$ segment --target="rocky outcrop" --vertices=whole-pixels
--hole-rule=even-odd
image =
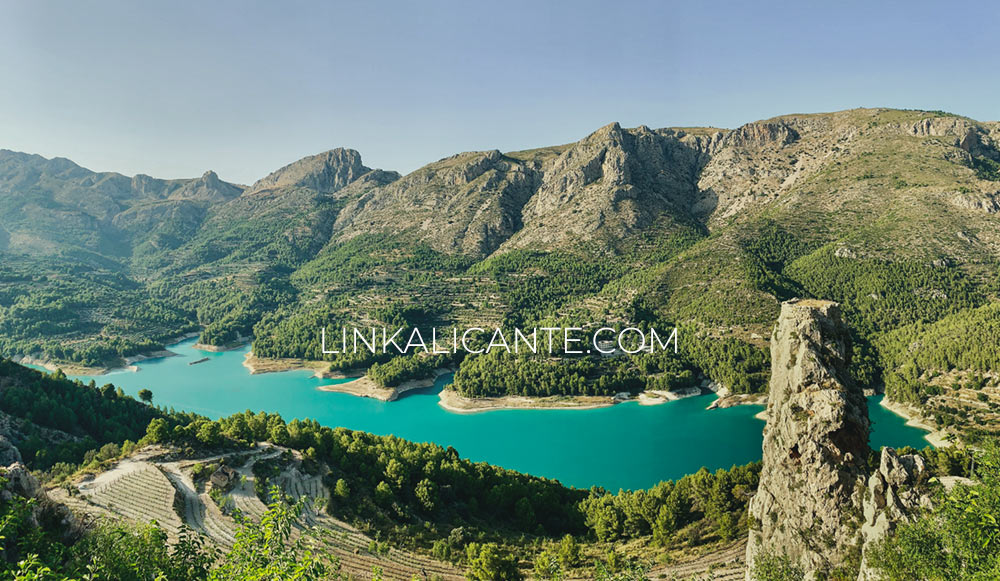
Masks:
[[[26,466],[18,461],[6,466],[5,468],[0,468],[0,475],[6,482],[0,494],[0,499],[9,502],[13,496],[18,496],[30,499],[36,499],[41,498],[44,492],[40,486],[38,481],[30,472]]]
[[[14,457],[18,459],[10,464],[0,464],[0,503],[9,503],[15,499],[32,500],[28,515],[28,525],[35,527],[42,527],[59,535],[63,540],[71,542],[78,538],[84,529],[67,507],[51,500],[27,467],[21,463],[18,450],[5,439],[0,436],[0,462]]]
[[[283,167],[256,182],[252,187],[252,191],[290,187],[298,187],[309,188],[322,193],[333,193],[373,170],[363,165],[360,154],[352,149],[338,148],[315,155],[306,157]]]
[[[990,126],[959,116],[935,116],[920,120],[908,128],[911,135],[922,137],[929,137],[950,138],[953,145],[974,156],[980,156],[995,159],[1000,158],[995,137],[990,130]]]
[[[242,187],[222,181],[214,171],[207,171],[199,178],[187,181],[179,188],[170,193],[169,198],[175,200],[190,200],[214,203],[221,203],[232,199],[240,195],[243,191]]]
[[[750,504],[751,527],[747,547],[747,580],[754,581],[754,564],[764,556],[786,557],[810,579],[858,576],[859,581],[875,581],[878,577],[866,566],[863,556],[870,546],[892,532],[898,524],[909,520],[920,508],[931,506],[926,484],[929,477],[923,458],[914,454],[900,456],[891,448],[883,448],[878,469],[870,474],[867,466],[869,423],[864,393],[848,376],[851,351],[849,332],[836,302],[793,299],[782,304],[781,314],[771,339],[772,373],[763,446],[763,462],[758,489]]]
[[[883,448],[878,470],[870,476],[863,504],[863,523],[860,531],[864,550],[894,531],[898,524],[909,521],[920,508],[929,508],[931,504],[930,497],[926,494],[924,485],[929,477],[923,458],[915,454],[899,456],[892,448]],[[871,570],[863,558],[858,581],[877,581],[881,577]]]
[[[125,234],[135,246],[146,244],[141,251],[174,249],[192,237],[203,222],[211,209],[239,197],[244,191],[243,187],[222,181],[214,171],[207,171],[198,179],[165,181],[141,175],[134,176],[131,187],[155,198],[151,200],[138,203],[114,216],[111,221],[113,227]]]
[[[8,466],[8,465],[21,462],[22,458],[18,449],[4,436],[0,435],[0,466]]]
[[[978,195],[961,193],[956,192],[948,200],[955,206],[964,209],[984,212],[988,214],[995,214],[1000,211],[1000,192],[995,193]]]
[[[537,164],[507,157],[495,150],[455,155],[424,167],[386,186],[368,191],[341,211],[334,229],[338,239],[345,240],[369,232],[408,233],[438,250],[482,256],[494,251],[522,226],[521,209],[538,186]]]
[[[652,130],[644,126],[624,130],[617,122],[602,128],[570,147],[545,168],[538,190],[525,205],[523,214],[524,228],[514,236],[508,246],[560,245],[568,242],[606,238],[617,239],[649,226],[658,220],[683,220],[689,217],[698,193],[696,185],[698,172],[706,159],[701,148],[705,143],[691,136],[671,130]]]
[[[747,547],[748,579],[752,579],[752,568],[759,555],[782,554],[812,577],[850,566],[858,553],[858,537],[867,472],[869,422],[865,397],[846,372],[851,356],[850,336],[837,304],[829,301],[794,300],[784,303],[771,343],[772,372],[763,447],[763,463],[758,491],[749,505],[753,522]]]
[[[799,135],[791,125],[783,121],[763,121],[746,124],[729,133],[725,140],[725,144],[739,147],[754,146],[763,146],[772,144],[787,145],[798,139]]]
[[[334,230],[340,241],[370,232],[407,233],[439,250],[483,256],[499,249],[563,247],[596,240],[612,246],[633,232],[652,226],[669,228],[683,222],[689,225],[698,195],[696,184],[698,173],[725,136],[720,130],[626,129],[614,122],[570,145],[504,154],[496,150],[463,153],[432,163],[383,188],[372,190],[344,208]]]
[[[923,137],[952,137],[963,139],[972,131],[976,129],[975,124],[968,119],[956,116],[935,116],[922,119],[911,125],[908,129],[911,135]]]

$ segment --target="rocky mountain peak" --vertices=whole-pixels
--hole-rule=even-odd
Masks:
[[[612,122],[600,128],[593,133],[592,136],[610,136],[621,135],[623,130],[619,122]]]
[[[322,193],[333,193],[372,170],[363,165],[360,154],[353,149],[337,148],[315,155],[306,157],[283,167],[258,181],[251,187],[253,191],[286,187],[302,187],[314,189]]]
[[[410,229],[436,249],[478,255],[489,254],[521,227],[520,210],[536,186],[536,174],[519,161],[506,157],[497,150],[460,153],[440,160],[379,188],[371,189],[346,206],[339,216],[334,228],[336,235],[344,239],[369,231],[375,226],[382,231],[400,232]]]
[[[195,200],[215,203],[227,201],[240,195],[243,191],[242,187],[222,181],[214,171],[208,170],[199,178],[188,180],[179,188],[170,192],[169,199],[176,200]],[[135,184],[135,177],[132,182]]]
[[[616,122],[603,127],[566,149],[545,169],[539,189],[524,209],[526,231],[518,234],[512,245],[522,245],[543,242],[547,244],[570,240],[590,239],[609,231],[621,236],[650,224],[665,212],[682,215],[688,212],[693,203],[700,152],[670,132],[655,132],[646,128],[624,129]]]
[[[752,567],[760,555],[784,554],[811,577],[829,572],[847,563],[856,549],[867,473],[869,419],[863,391],[851,381],[847,372],[851,351],[850,336],[838,304],[829,301],[795,300],[784,302],[771,342],[772,373],[763,448],[763,463],[758,490],[749,506],[753,522],[747,546],[748,579],[752,579]]]
[[[131,190],[140,198],[157,196],[164,189],[163,185],[163,181],[146,174],[135,174],[131,179],[130,186]]]

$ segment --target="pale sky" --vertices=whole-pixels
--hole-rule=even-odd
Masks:
[[[0,0],[0,148],[69,158],[93,170],[192,178],[212,168],[225,180],[248,183],[297,158],[339,146],[359,149],[366,165],[405,172],[458,151],[496,149],[507,151],[575,141],[612,120],[627,126],[737,125],[775,115],[882,106],[946,110],[983,120],[1000,119],[1000,4],[993,2],[740,2],[664,1],[558,2],[534,1],[280,2]]]

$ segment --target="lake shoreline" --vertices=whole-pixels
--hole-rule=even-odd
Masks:
[[[199,336],[199,332],[190,332],[163,340],[165,348],[157,349],[118,359],[114,364],[105,366],[87,366],[70,362],[61,362],[28,354],[12,358],[13,362],[24,365],[33,365],[42,367],[51,372],[62,370],[66,375],[100,376],[122,371],[137,372],[139,368],[133,364],[146,360],[177,356],[168,348],[191,338]]]
[[[595,409],[613,406],[618,403],[613,396],[554,396],[542,398],[535,398],[524,396],[508,396],[489,398],[469,398],[461,395],[451,389],[446,388],[441,391],[438,404],[447,411],[465,414],[501,410],[526,409]]]
[[[395,387],[381,387],[373,380],[365,375],[343,383],[324,385],[317,388],[322,391],[347,394],[359,397],[367,397],[390,403],[409,391],[432,387],[440,376],[453,372],[453,370],[441,368],[436,370],[434,375],[430,377],[419,379],[408,380]]]
[[[28,355],[11,359],[16,363],[23,365],[33,365],[42,367],[51,372],[61,370],[68,375],[103,376],[118,372],[138,372],[139,368],[134,364],[146,360],[177,356],[177,354],[166,349],[161,349],[131,356],[121,359],[119,364],[112,366],[94,367],[70,363],[59,363],[52,360]]]
[[[880,405],[895,414],[907,420],[906,425],[926,431],[928,433],[923,437],[936,448],[952,446],[953,442],[947,438],[951,435],[949,433],[939,429],[928,421],[921,411],[917,408],[909,405],[898,402],[891,402],[884,396],[880,403]]]
[[[52,360],[33,356],[34,355],[25,355],[11,358],[12,361],[21,365],[42,367],[50,372],[55,372],[61,370],[68,375],[81,375],[92,376],[105,375],[116,370],[122,370],[129,369],[127,363],[113,367],[90,367],[78,364],[64,363],[58,363]]]
[[[211,345],[198,342],[193,345],[192,348],[209,352],[221,352],[237,350],[243,347],[249,343],[249,339],[238,341],[224,345]]]
[[[250,374],[243,363],[250,348],[211,354],[193,348],[195,338],[169,347],[178,355],[140,363],[141,373],[124,373],[104,379],[95,377],[99,385],[111,381],[134,398],[140,389],[151,389],[159,405],[220,419],[247,410],[281,415],[286,421],[311,419],[328,426],[456,448],[464,458],[554,479],[585,489],[593,485],[614,489],[644,489],[666,478],[678,478],[706,466],[710,470],[759,460],[763,423],[751,417],[761,409],[744,406],[709,411],[704,408],[717,397],[706,393],[671,401],[669,405],[639,405],[638,398],[621,394],[618,399],[627,405],[612,405],[613,396],[584,399],[555,398],[541,402],[535,400],[474,402],[474,409],[450,409],[440,405],[442,392],[447,401],[453,390],[441,389],[453,379],[438,368],[436,382],[428,378],[399,386],[396,400],[389,404],[370,397],[337,396],[333,393],[366,384],[342,379],[318,379],[311,372]],[[881,414],[880,425],[897,426],[910,435],[888,440],[873,436],[873,445],[923,445],[923,432],[903,425],[906,420],[877,407],[877,399],[869,404]],[[547,409],[586,409],[590,411],[556,413],[528,412],[541,404]],[[678,440],[697,433],[699,446],[677,446]],[[488,410],[508,408],[499,414],[481,413]],[[286,368],[303,362],[277,362]],[[208,356],[208,363],[188,365]],[[646,393],[660,402],[663,394]],[[70,377],[87,383],[93,377]]]
[[[639,393],[635,399],[641,406],[660,405],[673,401],[704,395],[705,393],[701,388],[696,387],[681,389],[676,391],[658,390],[647,390]]]
[[[289,371],[307,370],[314,372],[314,377],[321,378],[337,378],[360,377],[365,373],[361,371],[356,375],[350,375],[328,371],[329,362],[309,360],[298,358],[265,358],[257,357],[253,351],[248,351],[244,356],[243,365],[251,375]]]

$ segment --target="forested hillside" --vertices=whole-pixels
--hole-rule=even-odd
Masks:
[[[941,112],[864,109],[825,114],[784,116],[729,130],[604,127],[576,143],[520,152],[471,152],[443,159],[405,176],[365,167],[356,151],[340,149],[297,161],[248,187],[227,185],[211,173],[198,180],[165,181],[92,173],[69,162],[6,152],[3,156],[0,289],[0,353],[95,366],[111,365],[194,330],[205,344],[224,345],[252,336],[256,356],[321,359],[317,335],[322,325],[543,326],[678,326],[683,357],[674,367],[652,366],[635,358],[539,360],[472,357],[458,362],[456,388],[470,396],[524,393],[524,385],[499,381],[501,364],[512,366],[516,376],[541,380],[530,394],[631,392],[650,386],[634,379],[653,370],[667,387],[689,384],[681,377],[710,378],[738,392],[762,391],[768,370],[765,346],[780,301],[796,295],[840,301],[855,328],[855,375],[867,386],[880,389],[891,364],[885,337],[900,329],[961,315],[991,304],[997,293],[999,126]],[[333,370],[387,363],[388,358],[357,356],[330,360]],[[889,395],[918,402],[911,394],[924,388],[912,386]],[[428,366],[401,364],[412,374]]]

